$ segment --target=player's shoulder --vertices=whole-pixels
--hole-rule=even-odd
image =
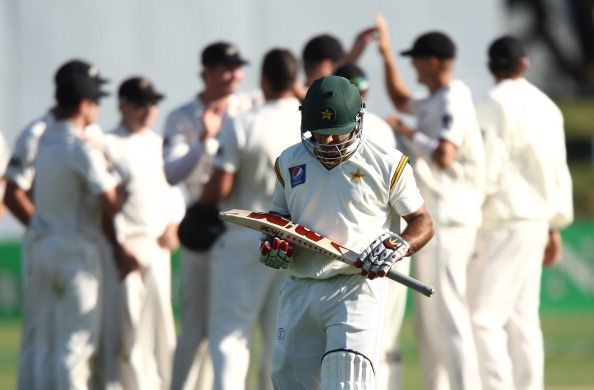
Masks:
[[[194,98],[190,100],[175,107],[168,112],[167,117],[167,121],[171,121],[188,119],[192,119],[195,115],[196,111],[199,109],[200,103],[199,99]]]
[[[43,134],[47,128],[55,122],[53,116],[49,112],[44,115],[35,119],[30,122],[22,129],[17,138],[17,142],[26,142],[31,139],[39,139]]]
[[[366,137],[361,147],[361,151],[365,159],[381,162],[389,165],[396,161],[400,160],[403,155],[401,151],[394,147],[387,146],[385,143],[381,143],[376,139]]]
[[[229,116],[236,116],[240,114],[254,109],[263,106],[265,101],[264,96],[262,91],[258,89],[255,90],[235,93],[230,96],[229,97],[228,109],[227,110]]]
[[[289,146],[282,151],[279,157],[279,161],[286,163],[292,163],[296,161],[306,161],[311,157],[309,153],[305,148],[301,142],[299,142]]]
[[[468,102],[472,103],[472,94],[470,89],[463,81],[455,79],[451,82],[445,90],[444,96],[448,100],[458,102]]]

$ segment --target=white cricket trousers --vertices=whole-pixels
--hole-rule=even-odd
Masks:
[[[245,229],[232,227],[217,240],[211,252],[211,271],[209,327],[209,346],[214,369],[214,390],[240,390],[245,388],[250,359],[250,347],[254,328],[259,324],[261,332],[261,344],[259,360],[259,375],[257,389],[262,390],[272,389],[271,374],[271,361],[272,347],[276,334],[276,321],[279,285],[284,276],[284,272],[270,268],[259,262],[259,243],[260,233]]]
[[[548,238],[548,225],[540,222],[533,222],[505,228],[482,228],[479,233],[476,258],[471,264],[469,278],[469,291],[471,315],[478,354],[483,387],[486,390],[504,389],[509,390],[542,390],[544,386],[544,349],[539,317],[540,288],[543,256]]]
[[[402,372],[402,364],[400,360],[398,348],[398,340],[402,323],[404,318],[408,288],[401,284],[390,280],[387,285],[386,307],[384,325],[384,337],[383,350],[380,356],[378,367],[376,371],[376,384],[377,390],[392,390],[401,388]],[[408,276],[410,267],[410,258],[405,258],[393,265],[393,269]]]
[[[171,390],[212,390],[213,374],[211,359],[207,346],[208,311],[210,267],[209,261],[210,256],[209,252],[197,252],[181,247],[181,331],[177,339],[173,362],[173,369]]]
[[[101,255],[96,240],[76,234],[59,234],[47,233],[36,238],[32,244],[31,257],[30,299],[35,303],[35,312],[26,318],[34,322],[34,346],[33,385],[30,390],[49,389],[89,389],[91,375],[91,359],[98,346],[101,322],[101,296],[100,292],[101,274]]]
[[[417,278],[435,287],[435,295],[430,298],[415,293],[415,328],[419,350],[425,390],[480,390],[480,381],[476,351],[469,314],[467,298],[467,275],[469,263],[475,249],[476,229],[465,227],[447,227],[437,226],[434,238],[414,256],[414,265]]]
[[[121,332],[119,362],[119,371],[121,384],[125,390],[169,389],[171,382],[172,359],[175,346],[175,328],[171,298],[171,256],[169,251],[159,246],[155,237],[145,236],[138,236],[126,240],[126,246],[137,257],[144,267],[143,272],[132,272],[123,280],[121,303]]]
[[[280,288],[277,338],[273,348],[272,376],[275,389],[306,390],[320,389],[324,383],[343,383],[346,389],[354,389],[360,383],[375,383],[375,378],[366,377],[369,373],[360,366],[340,367],[336,371],[324,373],[331,377],[322,378],[322,360],[326,353],[334,351],[349,351],[365,359],[375,370],[382,350],[386,293],[388,280],[384,278],[368,279],[356,274],[351,275],[337,275],[327,279],[286,278]],[[356,379],[346,376],[354,372],[358,374]]]

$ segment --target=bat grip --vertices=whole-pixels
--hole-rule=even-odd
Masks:
[[[390,279],[411,288],[416,291],[430,298],[434,293],[434,288],[420,281],[405,274],[399,272],[393,269],[390,269],[386,276]]]

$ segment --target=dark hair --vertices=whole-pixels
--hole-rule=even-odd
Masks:
[[[303,50],[302,57],[305,70],[307,72],[321,61],[328,59],[336,63],[339,63],[343,61],[345,57],[345,52],[342,45],[338,39],[331,35],[327,34],[323,34],[314,37],[307,42]]]
[[[298,63],[296,58],[289,50],[277,48],[268,51],[264,58],[262,66],[262,76],[268,80],[272,89],[276,92],[282,92],[291,89],[297,79],[298,69]]]
[[[525,69],[524,62],[526,56],[526,52],[523,45],[519,39],[509,35],[505,35],[493,41],[488,49],[489,65],[489,69],[494,75],[505,78],[511,78],[522,74]]]

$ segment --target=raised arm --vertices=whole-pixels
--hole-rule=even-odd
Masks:
[[[393,51],[391,47],[387,22],[381,14],[377,14],[375,18],[376,22],[376,28],[378,39],[378,48],[383,60],[384,66],[384,75],[386,90],[394,106],[401,112],[412,113],[408,103],[411,95],[407,87],[401,77],[399,72],[396,67]]]

